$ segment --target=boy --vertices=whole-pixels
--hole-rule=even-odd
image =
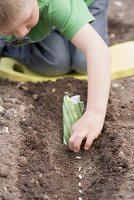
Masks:
[[[69,146],[72,151],[79,152],[81,144],[83,139],[86,139],[84,150],[88,150],[89,149],[94,139],[98,137],[102,129],[106,112],[107,103],[109,94],[111,73],[110,72],[110,58],[109,51],[105,43],[101,38],[98,33],[94,30],[90,24],[94,19],[88,8],[83,0],[9,0],[0,0],[0,25],[1,45],[0,49],[1,56],[5,56],[15,58],[37,72],[48,76],[52,76],[65,74],[73,69],[79,73],[88,74],[88,97],[86,110],[84,114],[73,126],[71,132],[71,136],[69,140]],[[96,0],[99,6],[103,9],[106,1],[108,0]],[[96,1],[91,0],[85,0],[88,6],[94,5]],[[107,41],[106,34],[101,34],[104,36],[104,40]],[[104,27],[100,29],[102,31]],[[22,44],[26,44],[23,47]],[[14,47],[18,45],[22,46]]]

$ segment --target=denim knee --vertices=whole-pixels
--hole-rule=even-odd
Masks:
[[[49,61],[51,62],[48,61],[46,64],[46,61],[43,65],[43,62],[41,68],[43,71],[41,73],[42,74],[48,76],[58,76],[68,74],[70,71],[70,59],[67,55],[63,55],[63,53],[61,57],[61,55],[58,55],[54,58],[56,59],[52,61],[54,62]],[[39,74],[40,72],[40,71],[39,69]]]
[[[77,73],[85,75],[86,73],[87,75],[87,63],[85,55],[78,50],[78,52],[77,50],[73,56],[72,60],[72,64],[71,68],[77,72]]]
[[[71,61],[67,38],[66,40],[58,31],[54,30],[49,36],[40,42],[29,45],[29,53],[30,51],[27,61],[27,66],[33,70],[43,75],[48,76],[54,76],[63,75],[69,73],[71,69],[70,68],[70,61]]]
[[[49,76],[57,76],[64,75],[70,72],[70,55],[66,54],[66,52],[55,52],[55,55],[52,57],[51,55],[49,59],[49,55],[45,56],[36,51],[33,51],[32,54],[32,56],[30,56],[30,60],[28,60],[26,64],[29,68],[38,73],[42,75]]]
[[[90,6],[92,7],[89,7],[90,12],[93,14],[96,19],[96,20],[91,23],[91,24],[93,27],[98,33],[100,35],[107,45],[109,44],[108,35],[108,12],[107,14],[108,10],[108,6],[109,0],[97,0]]]

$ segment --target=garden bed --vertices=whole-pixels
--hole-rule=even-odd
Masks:
[[[0,80],[0,98],[1,104],[4,109],[0,114],[0,135],[1,139],[0,146],[0,158],[1,164],[4,168],[1,175],[0,194],[1,199],[17,200],[54,199],[68,200],[77,199],[81,196],[83,200],[98,200],[115,200],[120,199],[125,200],[134,199],[134,160],[133,156],[134,150],[134,86],[134,78],[130,77],[122,80],[113,81],[110,96],[105,124],[102,133],[94,143],[88,152],[82,150],[77,154],[70,151],[67,146],[63,144],[63,123],[62,110],[63,96],[66,94],[73,95],[80,94],[86,105],[87,81],[83,81],[71,79],[58,80],[56,83],[50,81],[43,83],[31,84],[33,83],[22,84]],[[83,193],[82,196],[79,191],[80,187],[78,185],[79,181],[82,184],[81,189]],[[78,177],[79,173],[84,178],[80,181]],[[78,168],[82,166],[82,170],[79,172]],[[80,160],[75,157],[80,156]]]

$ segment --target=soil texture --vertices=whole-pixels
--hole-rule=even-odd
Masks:
[[[0,136],[1,140],[0,145],[0,180],[0,199],[19,200],[35,200],[54,199],[68,200],[77,199],[80,197],[84,200],[134,200],[134,122],[134,76],[123,80],[113,81],[112,83],[106,119],[102,133],[94,143],[88,152],[82,150],[77,154],[70,151],[67,146],[63,144],[63,135],[62,110],[63,96],[67,94],[72,95],[80,94],[86,106],[87,81],[83,81],[72,79],[59,80],[55,82],[38,83],[36,84],[31,83],[23,84],[0,80],[0,100],[1,104],[0,121]],[[78,179],[80,174],[83,180]],[[75,157],[80,155],[81,159]],[[81,171],[79,173],[79,167],[81,167]],[[81,182],[81,186],[77,185]]]

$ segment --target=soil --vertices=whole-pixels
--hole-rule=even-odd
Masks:
[[[43,83],[34,84],[30,83],[26,84],[19,84],[1,80],[0,84],[1,90],[1,104],[4,109],[1,113],[0,129],[1,141],[0,145],[1,157],[1,166],[6,167],[6,176],[1,177],[0,190],[1,199],[17,200],[22,199],[26,200],[43,199],[64,199],[69,200],[76,199],[80,196],[85,200],[94,200],[98,199],[103,200],[119,200],[117,199],[125,200],[134,199],[134,131],[134,76],[123,80],[113,81],[110,96],[105,124],[102,133],[92,146],[89,151],[83,151],[83,149],[77,154],[70,151],[67,146],[63,144],[62,108],[63,98],[65,94],[73,95],[80,94],[86,105],[87,81],[83,81],[72,79],[59,80],[54,83],[50,81]],[[80,195],[78,183],[80,182],[78,178],[79,173],[83,176],[81,188],[84,194]],[[81,157],[81,160],[76,159],[77,155]],[[82,167],[81,173],[78,171],[79,167]]]
[[[63,96],[67,94],[72,95],[80,94],[86,106],[87,92],[87,81],[76,80],[71,78],[67,78],[63,80],[57,80],[55,83],[50,81],[42,83],[20,83],[4,80],[0,80],[0,200],[78,200],[80,196],[84,200],[134,200],[134,106],[134,77],[130,77],[124,79],[112,81],[111,89],[106,118],[104,126],[101,134],[93,144],[89,151],[85,151],[81,147],[81,151],[77,154],[70,151],[68,147],[63,144],[63,121],[62,110]],[[124,19],[116,17],[117,11],[120,7],[119,1],[111,1],[110,12],[109,11],[110,40],[111,44],[134,39],[132,32],[134,23],[131,17],[128,23],[127,18],[128,13],[133,13],[134,1],[130,0],[121,0]],[[82,175],[82,180],[79,180],[78,175]],[[80,155],[81,159],[75,157]],[[81,171],[79,173],[79,167],[81,167]],[[81,182],[81,186],[77,185]]]
[[[124,42],[134,40],[134,5],[134,1],[132,0],[110,0],[109,13],[109,31],[110,45]]]

